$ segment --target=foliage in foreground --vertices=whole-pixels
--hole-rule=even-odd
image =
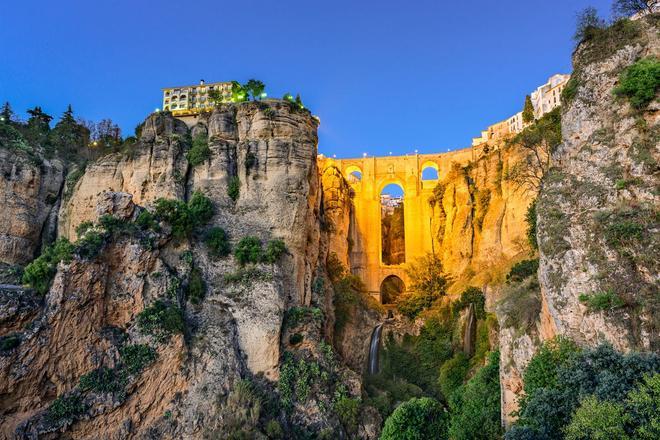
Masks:
[[[657,417],[659,401],[657,397],[660,391],[657,377],[660,372],[660,356],[652,353],[635,353],[621,354],[606,344],[580,351],[570,341],[558,340],[543,347],[534,357],[524,375],[526,397],[521,402],[518,422],[506,435],[507,440],[516,440],[534,438],[569,438],[574,439],[601,438],[612,433],[625,433],[620,438],[656,438],[660,431]],[[621,404],[625,413],[635,415],[629,419],[624,417],[613,420],[614,415],[620,412]],[[644,437],[645,433],[653,433],[648,437]]]
[[[381,435],[380,440],[417,440],[419,439],[446,438],[447,426],[448,422],[446,413],[440,403],[431,398],[424,397],[422,398],[413,398],[397,407],[396,409],[385,422]]]

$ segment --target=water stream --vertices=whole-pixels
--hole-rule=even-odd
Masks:
[[[371,338],[368,361],[368,374],[377,374],[379,369],[379,349],[382,330],[383,323],[381,323],[374,328]]]

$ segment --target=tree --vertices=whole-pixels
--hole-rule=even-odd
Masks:
[[[78,123],[74,117],[71,105],[69,106],[53,129],[49,134],[49,143],[59,152],[70,158],[76,158],[77,154],[87,148],[90,134],[89,129],[82,124]]]
[[[12,110],[9,102],[5,102],[0,113],[0,122],[10,123],[13,121],[14,113]]]
[[[519,146],[523,152],[523,159],[514,165],[507,174],[506,179],[512,181],[516,189],[521,189],[525,192],[532,190],[535,194],[540,188],[542,179],[549,169],[551,164],[551,156],[553,151],[561,142],[561,116],[559,107],[545,115],[533,124],[527,127],[510,141]]]
[[[605,21],[599,17],[596,9],[592,7],[587,7],[582,12],[578,13],[577,18],[576,30],[573,39],[578,44],[583,41],[592,38],[598,30],[601,30],[606,27]]]
[[[629,416],[625,413],[624,406],[618,403],[598,400],[595,396],[589,396],[581,402],[580,406],[575,412],[570,423],[565,430],[567,440],[602,440],[617,439],[626,440],[630,438],[625,431],[624,426]]]
[[[210,90],[208,93],[208,99],[217,107],[224,102],[224,98],[222,92],[217,89],[213,89],[215,90]]]
[[[53,117],[42,111],[41,107],[38,106],[33,109],[27,110],[27,112],[30,116],[27,122],[27,126],[24,133],[29,143],[33,145],[42,145],[45,143],[46,137],[50,129],[49,124]]]
[[[407,440],[430,439],[445,439],[447,434],[447,416],[443,408],[436,400],[426,397],[421,398],[413,398],[399,406],[386,420],[381,435],[380,440]]]
[[[242,87],[252,95],[253,100],[260,99],[265,89],[265,84],[261,81],[255,79],[251,79]]]
[[[453,393],[449,403],[450,404],[451,422],[449,428],[449,437],[454,440],[489,439],[501,438],[500,414],[499,351],[491,353],[487,365],[479,370],[471,380]]]
[[[406,270],[411,282],[410,291],[400,297],[397,306],[400,312],[412,319],[425,309],[429,308],[437,299],[446,294],[446,288],[448,283],[447,278],[443,271],[442,264],[439,258],[434,255],[428,254],[426,256],[419,258],[413,263],[410,264]]]
[[[660,0],[615,0],[612,5],[612,10],[613,16],[619,18],[632,16],[637,14],[652,13],[660,6]]]
[[[242,85],[236,81],[232,81],[231,96],[231,102],[243,102],[247,100],[248,93]]]
[[[525,124],[533,122],[535,118],[534,113],[534,108],[531,99],[530,95],[526,95],[525,100],[522,116],[523,121]]]

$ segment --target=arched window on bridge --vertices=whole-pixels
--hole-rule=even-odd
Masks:
[[[422,165],[421,180],[438,180],[439,178],[438,171],[438,167],[436,163],[428,161],[430,162],[426,162]]]
[[[362,179],[362,172],[360,168],[356,166],[349,166],[345,171],[346,176],[348,182],[352,184],[359,183]]]
[[[404,216],[403,189],[397,184],[389,184],[383,188],[380,195],[381,199],[381,260],[384,265],[397,265],[405,263],[405,239]]]
[[[382,304],[394,304],[398,298],[405,290],[405,284],[398,276],[394,275],[390,275],[383,280],[380,287],[381,300]]]

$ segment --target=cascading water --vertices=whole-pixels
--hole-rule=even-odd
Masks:
[[[382,328],[383,324],[379,324],[373,329],[370,345],[368,363],[368,374],[377,374],[379,369],[379,365],[378,361],[379,355],[380,337],[381,339]]]

